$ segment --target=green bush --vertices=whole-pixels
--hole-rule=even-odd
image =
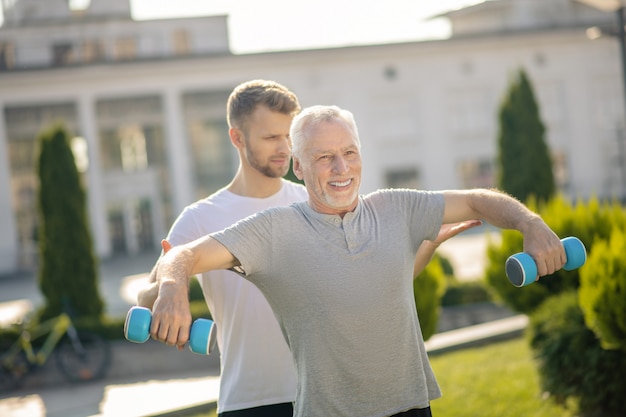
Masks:
[[[622,230],[615,230],[608,241],[602,240],[595,243],[593,253],[589,256],[586,267],[581,272],[581,286],[579,292],[579,302],[584,314],[586,324],[600,338],[602,345],[605,349],[626,349],[626,233]]]
[[[99,318],[103,314],[104,303],[99,293],[96,260],[92,246],[92,241],[86,209],[86,197],[70,146],[70,135],[62,125],[56,125],[38,135],[39,152],[37,170],[40,183],[38,193],[39,225],[39,250],[40,254],[39,285],[44,297],[45,303],[40,313],[43,319],[56,316],[64,311],[70,312],[80,317],[90,317]]]
[[[488,262],[485,273],[485,280],[503,302],[515,311],[529,314],[549,297],[565,292],[578,289],[580,282],[579,273],[588,266],[571,271],[560,270],[554,274],[542,277],[537,283],[520,288],[513,286],[506,277],[504,269],[506,259],[511,255],[523,250],[523,237],[518,231],[502,231],[500,243],[490,242],[487,249]],[[614,229],[623,229],[626,222],[626,213],[619,203],[615,202],[600,203],[597,198],[593,198],[587,202],[578,201],[573,205],[562,196],[558,196],[546,203],[538,206],[535,201],[529,200],[528,206],[540,214],[547,224],[562,238],[569,236],[576,236],[584,243],[590,255],[595,241],[608,238]]]
[[[471,281],[463,282],[455,281],[448,283],[446,291],[442,298],[441,302],[442,306],[451,306],[481,303],[492,301],[491,295],[483,282],[479,281]]]
[[[105,316],[99,319],[89,318],[81,318],[73,320],[75,325],[78,329],[90,331],[100,335],[109,340],[118,340],[124,338],[124,329],[125,317],[109,317]]]
[[[446,279],[440,258],[441,257],[435,256],[413,282],[413,287],[416,307],[420,325],[424,340],[428,340],[436,332],[440,311],[440,301],[445,291],[446,285]]]
[[[626,374],[626,356],[620,351],[604,350],[593,332],[585,326],[583,314],[578,304],[578,296],[576,291],[570,291],[548,299],[531,317],[528,330],[528,338],[538,362],[542,389],[547,392],[552,400],[561,405],[577,404],[580,417],[614,417],[623,416],[625,391],[622,376]]]
[[[190,309],[192,316],[194,320],[198,318],[212,319],[212,316],[204,300],[196,300],[194,301],[190,301]]]
[[[438,259],[441,265],[443,272],[444,273],[446,277],[448,282],[455,281],[456,279],[454,275],[454,270],[453,266],[451,262],[448,258],[444,256],[439,253],[435,253],[433,257]]]
[[[197,278],[195,276],[190,279],[189,284],[189,300],[192,301],[204,301],[204,297],[202,289],[200,284]]]

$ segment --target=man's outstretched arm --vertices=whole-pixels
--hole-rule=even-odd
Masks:
[[[481,219],[498,228],[519,230],[524,236],[524,252],[528,253],[536,262],[539,276],[548,275],[562,268],[566,261],[565,251],[559,238],[546,224],[540,216],[530,210],[516,199],[504,193],[494,190],[477,189],[473,190],[444,191],[445,205],[443,223],[449,223],[477,219]]]
[[[173,247],[159,259],[153,269],[149,280],[157,284],[157,296],[152,309],[152,319],[150,333],[154,339],[170,345],[177,345],[181,350],[188,341],[191,322],[191,316],[188,296],[189,280],[192,275],[212,270],[229,269],[239,265],[238,261],[223,245],[213,238],[207,236],[183,245]]]

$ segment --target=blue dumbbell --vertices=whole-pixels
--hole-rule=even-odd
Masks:
[[[136,343],[145,343],[150,337],[149,332],[152,318],[150,309],[143,307],[135,306],[130,309],[127,314],[124,327],[125,338],[130,341]],[[214,322],[208,319],[196,319],[192,325],[189,338],[189,349],[194,353],[207,355],[211,353],[215,345],[216,337]]]
[[[538,274],[536,264],[533,258],[524,252],[520,252],[509,257],[506,262],[505,267],[506,274],[511,283],[516,287],[520,287],[531,284],[536,280]],[[578,268],[585,264],[587,256],[584,244],[577,237],[568,237],[561,240],[565,250],[567,260],[563,268],[568,271]]]

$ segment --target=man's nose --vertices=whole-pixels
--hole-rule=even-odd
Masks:
[[[286,136],[281,140],[279,142],[278,147],[278,151],[282,153],[291,153],[292,144],[290,138]]]
[[[337,173],[343,173],[347,171],[348,169],[348,164],[346,160],[341,156],[338,156],[334,158],[333,165],[333,171]]]

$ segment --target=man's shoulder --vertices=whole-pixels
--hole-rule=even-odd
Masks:
[[[294,182],[289,180],[283,179],[283,187],[282,191],[285,192],[296,195],[300,197],[306,198],[308,195],[305,186],[299,183]]]
[[[427,196],[431,195],[440,194],[440,192],[436,191],[431,191],[414,189],[410,188],[382,188],[384,189],[379,189],[363,196],[364,199],[374,198],[382,196],[383,197],[389,197],[405,195],[422,196]]]
[[[395,206],[409,204],[420,204],[434,202],[441,200],[442,196],[441,192],[403,188],[389,188],[385,189],[380,189],[360,197],[365,205],[376,205]]]
[[[219,226],[223,223],[220,219],[233,222],[247,215],[246,213],[239,213],[242,208],[237,200],[236,196],[224,188],[215,192],[207,197],[198,200],[186,206],[179,215],[179,219],[193,219],[204,222],[215,222]]]

